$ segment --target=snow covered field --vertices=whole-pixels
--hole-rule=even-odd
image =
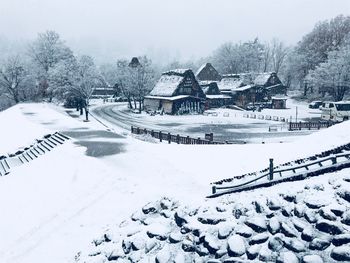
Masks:
[[[105,121],[116,133],[108,132],[104,126],[94,120],[86,123],[73,111],[68,114],[64,109],[48,104],[20,104],[0,114],[0,122],[7,124],[0,130],[0,154],[6,154],[29,144],[46,133],[60,131],[72,137],[72,142],[59,147],[29,164],[13,169],[9,175],[1,178],[0,189],[0,210],[4,213],[0,220],[0,262],[73,262],[78,251],[83,251],[84,256],[90,252],[90,241],[103,233],[105,228],[113,228],[129,217],[135,211],[150,201],[158,200],[165,196],[178,201],[182,206],[197,207],[205,205],[212,206],[238,198],[248,203],[252,203],[253,198],[266,197],[272,193],[276,195],[284,189],[280,186],[254,191],[252,196],[243,193],[238,196],[226,197],[209,201],[204,198],[211,191],[209,183],[214,181],[267,167],[269,158],[274,158],[276,164],[303,157],[341,145],[350,141],[349,131],[350,121],[299,139],[292,143],[275,144],[215,145],[208,146],[198,145],[152,144],[135,139],[118,126],[110,122]],[[297,188],[301,191],[304,182],[297,182]],[[337,174],[344,176],[349,172],[345,170]],[[323,178],[321,184],[329,179],[330,175]],[[163,116],[153,116],[159,119]]]

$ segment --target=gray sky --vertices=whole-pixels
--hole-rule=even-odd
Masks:
[[[74,50],[91,54],[100,59],[112,60],[116,57],[127,57],[148,54],[159,59],[170,60],[177,58],[184,60],[208,55],[221,44],[228,41],[245,41],[258,37],[264,42],[276,37],[290,44],[295,44],[303,35],[311,30],[316,22],[334,17],[339,14],[350,15],[350,0],[199,0],[0,0],[0,36],[10,39],[33,39],[37,33],[50,29],[57,31]]]

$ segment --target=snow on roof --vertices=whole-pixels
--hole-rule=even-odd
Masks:
[[[157,96],[172,96],[179,85],[183,80],[184,78],[183,76],[179,75],[170,74],[170,72],[167,72],[162,75],[151,92],[150,91],[150,95]]]
[[[270,98],[273,100],[286,100],[289,98],[285,96],[274,96]]]
[[[185,69],[175,69],[167,71],[162,73],[162,75],[166,74],[169,75],[178,74],[182,75],[186,73],[187,71],[191,71],[191,69],[187,69],[189,68]]]
[[[205,96],[209,99],[229,99],[232,97],[228,95],[218,94],[216,95],[207,95]]]
[[[206,63],[202,65],[196,72],[195,76],[198,76],[201,71],[206,67],[208,63]]]
[[[271,76],[273,72],[266,72],[262,73],[258,73],[255,78],[254,80],[254,84],[257,85],[261,86],[266,84],[266,83],[269,79]]]
[[[244,86],[244,81],[239,78],[233,77],[224,77],[221,81],[217,83],[219,88],[219,90],[230,90],[232,91],[242,86]]]
[[[234,91],[244,91],[252,88],[254,86],[250,85],[244,85],[246,86],[242,86],[235,89]]]
[[[159,99],[164,100],[173,101],[185,98],[192,97],[189,95],[180,95],[171,97],[161,96],[145,96],[145,98],[150,99]]]

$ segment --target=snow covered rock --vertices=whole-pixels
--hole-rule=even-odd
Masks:
[[[203,223],[201,224],[206,224],[215,225],[226,220],[225,218],[216,214],[203,214],[197,218],[199,222]]]
[[[343,227],[340,225],[338,223],[327,220],[319,220],[316,224],[316,229],[318,229],[320,231],[331,234],[332,235],[342,234],[343,232]]]
[[[269,220],[268,229],[271,234],[274,234],[280,231],[280,229],[281,225],[279,219],[277,217],[273,217]]]
[[[316,216],[316,212],[308,209],[306,209],[304,215],[305,219],[310,223],[315,223],[317,220]]]
[[[346,207],[342,205],[336,204],[331,204],[329,207],[331,212],[332,212],[337,216],[342,216],[345,211],[346,211]]]
[[[306,206],[303,204],[297,204],[296,206],[295,204],[294,211],[294,215],[296,215],[298,217],[303,217],[304,215],[305,210]]]
[[[142,211],[144,214],[155,213],[158,211],[158,207],[156,203],[152,202],[151,202],[147,204],[142,208]]]
[[[253,234],[253,233],[252,229],[245,225],[238,225],[236,228],[236,234],[238,234],[242,236],[247,238],[252,236]]]
[[[252,260],[256,258],[259,254],[261,247],[261,245],[253,245],[251,246],[250,246],[246,252],[248,259]]]
[[[170,243],[178,243],[182,241],[183,239],[183,234],[182,236],[181,232],[177,231],[174,231],[170,233],[169,238]]]
[[[270,209],[274,211],[281,209],[281,205],[282,207],[280,200],[279,200],[275,198],[273,199],[269,199],[267,205],[269,208]]]
[[[210,234],[206,234],[204,240],[204,245],[208,250],[211,254],[215,254],[217,250],[221,249],[220,248],[219,242],[217,238]]]
[[[314,237],[314,230],[310,227],[306,228],[302,231],[302,232],[301,236],[302,240],[310,242]]]
[[[221,239],[225,239],[231,234],[233,230],[233,226],[230,224],[220,224],[218,229],[218,238]]]
[[[184,212],[186,211],[180,210],[179,210],[175,212],[174,217],[176,223],[179,227],[183,226],[183,225],[188,223],[188,215]]]
[[[297,230],[292,226],[293,225],[286,222],[282,222],[281,227],[281,231],[285,236],[290,237],[296,237],[298,234]]]
[[[172,256],[172,255],[168,246],[166,246],[168,245],[164,246],[161,250],[157,252],[155,260],[156,263],[168,263],[170,260]]]
[[[278,263],[299,263],[299,259],[298,258],[293,252],[289,251],[285,252],[284,252],[280,254],[276,261]]]
[[[301,232],[310,225],[305,221],[295,217],[291,219],[291,221],[293,224],[295,228],[296,229],[300,232]]]
[[[349,245],[345,245],[343,246],[335,247],[331,252],[331,257],[336,260],[339,261],[345,262],[349,262],[350,260],[350,247]]]
[[[323,263],[323,259],[318,255],[305,255],[304,257],[303,255],[302,262],[303,263]]]
[[[265,218],[260,216],[259,216],[248,219],[245,223],[245,224],[254,230],[254,231],[259,233],[264,232],[267,230],[267,226]]]
[[[298,252],[297,253],[306,251],[306,247],[303,242],[302,242],[295,238],[285,238],[284,240],[284,244],[286,248],[294,252]]]
[[[346,189],[342,188],[344,189],[340,189],[337,193],[339,196],[348,202],[350,202],[350,190]]]
[[[261,234],[257,234],[253,236],[249,242],[250,245],[259,244],[263,243],[269,239],[269,234],[265,233],[259,233]]]
[[[348,234],[341,234],[333,237],[332,241],[333,245],[338,246],[339,246],[350,243],[350,233],[346,233]]]
[[[344,224],[349,225],[350,225],[350,211],[346,211],[342,216],[341,222]]]
[[[259,252],[259,257],[258,257],[260,261],[267,262],[272,262],[276,261],[277,255],[277,253],[275,252],[273,252],[266,247],[262,247]]]
[[[231,256],[235,257],[240,256],[246,253],[246,245],[244,240],[241,236],[237,235],[233,235],[231,236],[230,236],[227,242],[227,249],[229,256]]]
[[[309,245],[309,248],[313,250],[317,250],[321,251],[325,249],[330,246],[330,241],[326,239],[322,238],[316,238],[312,240]]]
[[[325,219],[333,221],[335,221],[337,218],[333,212],[328,208],[330,207],[324,207],[319,210],[319,214]]]
[[[170,232],[170,228],[167,226],[162,224],[154,223],[148,227],[147,234],[150,238],[152,238],[154,237],[160,240],[165,240],[167,239]]]
[[[312,209],[318,209],[326,205],[327,203],[326,201],[321,199],[318,197],[317,197],[311,196],[313,197],[306,198],[304,201],[307,206]]]
[[[279,234],[275,234],[277,235],[270,237],[268,244],[268,247],[270,250],[278,252],[279,251],[284,247],[283,235]]]

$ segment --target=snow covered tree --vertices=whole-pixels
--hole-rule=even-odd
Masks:
[[[308,74],[307,79],[310,83],[312,85],[318,88],[320,92],[324,94],[328,92],[332,96],[335,101],[339,101],[343,99],[345,94],[349,91],[350,87],[350,45],[345,45],[337,51],[333,51],[329,52],[327,61],[319,64],[317,67]]]
[[[15,55],[9,57],[3,61],[0,66],[0,89],[1,93],[11,99],[16,103],[20,102],[21,100],[30,99],[35,92],[35,81],[32,76],[25,62],[21,59],[19,55]]]
[[[43,97],[48,97],[52,100],[52,93],[48,91],[49,84],[48,77],[49,70],[53,68],[59,62],[66,59],[70,59],[73,55],[72,51],[70,50],[60,38],[59,34],[54,31],[48,31],[39,34],[37,38],[29,47],[29,51],[28,53],[37,67],[37,76],[39,83],[40,90]]]

